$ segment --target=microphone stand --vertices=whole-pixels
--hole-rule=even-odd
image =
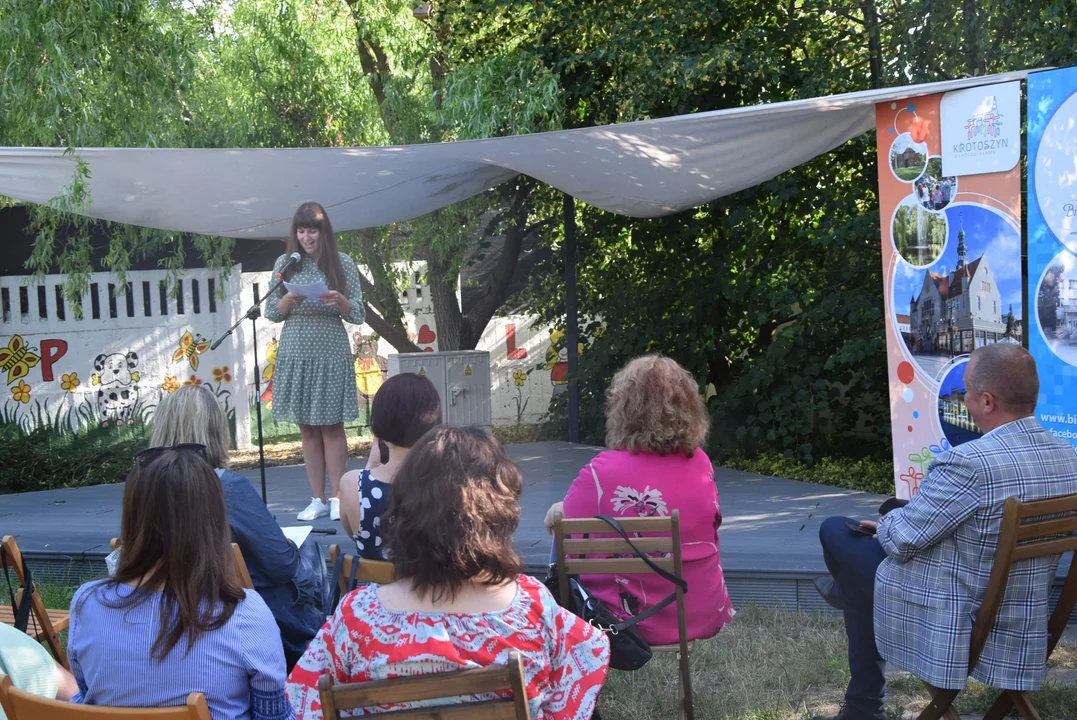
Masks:
[[[283,277],[279,277],[259,299],[255,294],[255,302],[237,322],[210,346],[210,351],[214,350],[237,329],[244,319],[251,319],[252,333],[255,381],[255,399],[257,422],[261,492],[263,503],[267,504],[263,430],[261,404],[260,371],[258,356],[257,325],[256,321],[261,315],[260,305],[270,294],[278,289],[283,282]]]

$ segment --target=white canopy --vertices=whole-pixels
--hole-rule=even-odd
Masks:
[[[286,236],[294,209],[303,201],[316,200],[326,206],[336,229],[348,230],[406,220],[473,196],[522,172],[599,208],[630,216],[651,217],[674,213],[761,183],[874,128],[876,103],[1025,78],[1029,70],[1011,73],[763,105],[599,127],[463,142],[385,147],[265,149],[193,149],[83,148],[78,151],[91,170],[89,216],[143,226],[224,236],[277,238]],[[71,181],[76,161],[59,148],[0,148],[0,194],[26,202],[46,203]]]

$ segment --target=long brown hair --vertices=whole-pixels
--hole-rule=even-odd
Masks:
[[[146,601],[156,590],[161,592],[159,632],[151,648],[151,657],[160,661],[168,655],[182,638],[186,638],[188,652],[202,633],[218,629],[226,624],[245,595],[235,570],[225,505],[219,478],[206,460],[194,451],[163,448],[159,452],[138,461],[127,478],[123,496],[121,526],[122,548],[117,572],[108,582],[114,586],[144,581],[113,607],[131,607]]]
[[[316,202],[305,202],[299,206],[293,217],[289,236],[286,241],[285,255],[289,256],[296,251],[305,258],[306,254],[298,241],[297,232],[300,228],[319,229],[319,240],[313,259],[319,269],[325,277],[328,288],[342,293],[346,291],[346,281],[340,258],[340,252],[330,220],[324,208]],[[296,265],[286,274],[285,279],[290,279],[300,266]],[[282,296],[288,291],[282,285],[280,289]]]
[[[495,586],[515,577],[523,567],[513,548],[513,538],[519,522],[522,475],[493,436],[479,428],[456,428],[440,426],[427,431],[410,450],[391,484],[390,504],[383,519],[388,549],[397,579],[410,580],[412,588],[421,598],[429,593],[432,601],[453,600],[463,584],[472,580]]]

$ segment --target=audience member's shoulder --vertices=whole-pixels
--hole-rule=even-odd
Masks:
[[[72,598],[72,605],[83,598],[93,597],[98,595],[98,591],[103,589],[112,584],[109,578],[100,578],[86,582],[81,585],[75,592]]]
[[[245,623],[264,624],[267,620],[272,623],[273,619],[272,613],[262,597],[254,589],[244,588],[245,598],[239,602],[234,613],[234,617],[238,618]]]

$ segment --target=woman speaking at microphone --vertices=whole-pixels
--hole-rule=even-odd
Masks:
[[[334,521],[339,519],[339,485],[346,468],[347,444],[344,423],[358,417],[358,402],[351,347],[342,321],[357,324],[364,323],[365,313],[358,271],[352,259],[339,251],[330,221],[323,207],[312,201],[298,207],[293,219],[285,253],[276,261],[274,272],[280,273],[291,253],[298,252],[303,258],[283,273],[284,280],[293,285],[312,285],[323,282],[329,290],[314,299],[282,287],[266,299],[265,317],[271,321],[285,323],[279,339],[272,394],[274,419],[300,425],[305,468],[312,491],[311,503],[297,515],[300,521],[310,521],[328,514]],[[330,489],[327,503],[325,485],[327,472]]]

